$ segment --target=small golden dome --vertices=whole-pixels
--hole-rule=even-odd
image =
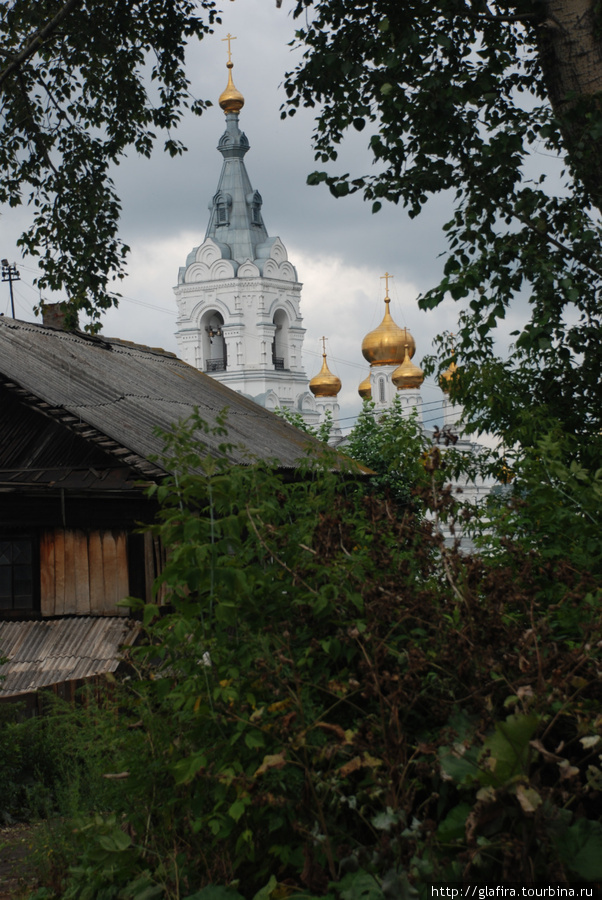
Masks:
[[[404,361],[393,373],[391,377],[393,382],[398,389],[415,389],[420,387],[424,380],[424,375],[423,370],[411,362],[409,352],[409,345],[406,344],[405,351]]]
[[[514,479],[515,475],[513,471],[511,470],[507,464],[506,457],[503,457],[501,466],[498,472],[497,477],[497,481],[503,484],[507,484],[511,483]]]
[[[309,385],[310,391],[317,397],[336,397],[341,389],[342,384],[340,379],[329,371],[326,360],[326,353],[323,353],[323,361],[321,371],[309,381]]]
[[[360,397],[364,400],[371,400],[372,396],[372,390],[371,385],[370,372],[367,377],[360,383],[358,390]]]
[[[237,114],[244,105],[245,101],[243,95],[238,91],[233,82],[232,73],[233,63],[228,61],[227,66],[229,71],[228,76],[228,83],[225,89],[219,97],[219,104],[225,114],[235,112]]]
[[[386,307],[384,317],[380,325],[366,336],[362,343],[362,354],[371,366],[398,365],[402,362],[406,345],[408,346],[410,358],[415,354],[415,343],[413,337],[407,329],[398,327],[393,320],[389,311],[390,298],[386,296],[384,300]]]
[[[455,375],[457,371],[457,366],[453,359],[448,368],[440,375],[439,382],[441,390],[448,394]]]

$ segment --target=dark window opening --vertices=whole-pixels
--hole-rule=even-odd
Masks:
[[[15,612],[37,609],[36,570],[34,555],[34,547],[32,537],[25,535],[6,537],[0,537],[0,612]]]

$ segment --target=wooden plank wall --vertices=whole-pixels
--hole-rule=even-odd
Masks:
[[[81,615],[127,615],[127,609],[115,605],[129,594],[127,546],[127,535],[124,531],[110,530],[86,532],[79,530],[54,529],[42,532],[40,540],[40,565],[41,611],[43,616],[76,614]]]

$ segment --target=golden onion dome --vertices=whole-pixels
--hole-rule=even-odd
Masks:
[[[336,397],[341,389],[342,385],[341,380],[336,376],[332,374],[328,368],[326,358],[326,353],[322,353],[323,359],[322,367],[320,372],[310,380],[309,385],[310,391],[317,397]]]
[[[409,345],[406,344],[403,363],[391,374],[392,381],[398,389],[415,389],[420,387],[424,380],[424,375],[423,370],[411,362],[409,352]]]
[[[408,345],[410,358],[415,354],[415,342],[409,331],[396,325],[391,316],[389,310],[390,299],[387,295],[384,301],[386,305],[385,314],[381,324],[375,329],[367,334],[362,343],[362,354],[371,366],[398,365],[403,361],[404,357],[405,346]]]
[[[455,375],[457,371],[457,367],[453,359],[448,368],[440,375],[439,382],[441,390],[448,394]]]
[[[372,392],[370,374],[360,383],[358,390],[360,397],[364,400],[371,400],[372,396]]]
[[[243,95],[238,91],[233,82],[232,73],[233,63],[229,60],[227,67],[229,71],[228,76],[228,83],[225,89],[219,97],[219,104],[225,114],[233,112],[237,114],[244,105],[245,101]]]

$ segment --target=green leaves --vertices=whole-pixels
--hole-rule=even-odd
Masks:
[[[495,733],[485,741],[479,760],[481,771],[478,777],[481,784],[502,785],[518,775],[527,775],[534,753],[530,746],[530,741],[536,731],[540,721],[537,715],[510,715],[505,721],[495,723]]]
[[[577,876],[587,881],[599,881],[602,877],[602,826],[600,822],[581,818],[566,829],[557,844],[557,851],[571,872]]]
[[[455,360],[466,372],[454,395],[476,430],[495,434],[508,446],[523,445],[523,411],[544,412],[569,434],[579,435],[578,455],[602,428],[602,396],[596,364],[602,325],[600,291],[602,265],[600,116],[586,83],[546,45],[554,38],[543,26],[545,8],[515,4],[490,16],[449,0],[411,0],[395,6],[386,0],[356,4],[351,11],[342,0],[312,0],[309,19],[306,0],[297,0],[294,14],[303,24],[296,37],[304,56],[286,82],[289,109],[320,104],[313,140],[317,159],[332,161],[346,132],[361,126],[371,130],[368,146],[377,165],[375,174],[325,172],[310,177],[311,184],[325,183],[336,198],[360,189],[375,213],[383,201],[402,202],[412,217],[418,214],[429,197],[447,190],[455,193],[456,208],[453,221],[443,226],[449,242],[444,278],[420,299],[422,309],[434,309],[450,297],[460,305],[453,339]],[[562,26],[575,42],[597,40],[593,18],[578,25],[565,20]],[[519,333],[503,364],[495,355],[508,342],[502,319],[520,322]],[[565,165],[558,179],[547,179],[540,147],[543,139],[546,153]],[[449,356],[450,336],[441,336],[442,355]],[[492,382],[502,402],[491,402]],[[498,378],[493,383],[488,371],[495,364]]]
[[[471,804],[464,802],[452,808],[437,829],[437,838],[443,843],[449,843],[455,841],[463,841],[465,837],[466,822],[468,817],[472,810]]]
[[[103,311],[119,302],[114,283],[124,276],[124,261],[130,249],[118,239],[120,204],[108,171],[130,147],[149,157],[159,130],[168,132],[177,126],[185,109],[199,115],[206,105],[201,101],[190,102],[184,67],[184,45],[191,38],[201,39],[217,18],[214,0],[163,2],[144,0],[135,4],[101,2],[49,4],[16,0],[2,9],[0,40],[0,93],[3,125],[0,131],[0,165],[4,175],[0,189],[0,201],[14,207],[24,202],[32,206],[33,222],[18,242],[26,253],[41,255],[39,287],[66,291],[72,308],[90,314],[94,331]],[[185,149],[168,135],[164,148],[173,156]],[[149,75],[156,88],[151,98],[146,88]]]

